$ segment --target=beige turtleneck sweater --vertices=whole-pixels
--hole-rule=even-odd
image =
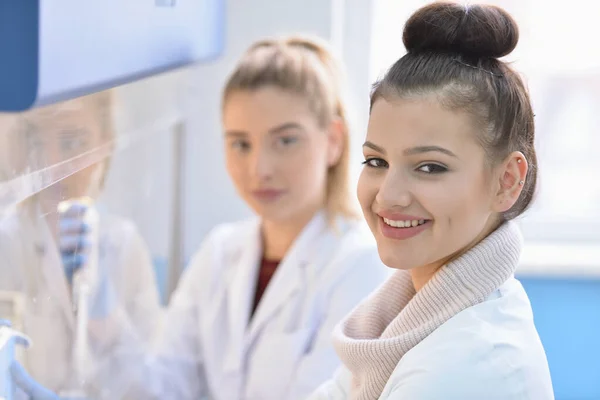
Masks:
[[[445,322],[462,311],[485,300],[513,275],[519,259],[522,245],[522,237],[515,223],[507,222],[462,256],[441,268],[419,292],[415,293],[410,274],[406,271],[398,271],[383,285],[360,305],[336,327],[333,335],[335,348],[342,361],[352,374],[351,400],[373,400],[379,397],[396,366],[404,355]]]

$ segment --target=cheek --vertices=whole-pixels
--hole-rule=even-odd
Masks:
[[[428,187],[423,189],[423,205],[433,216],[439,222],[446,222],[458,226],[465,223],[472,218],[476,218],[480,214],[483,216],[489,208],[489,193],[485,185],[485,181],[481,175],[473,175],[469,176],[456,174],[456,176],[441,183],[433,184]]]
[[[228,174],[235,185],[239,187],[240,183],[245,181],[244,176],[246,172],[247,174],[248,169],[244,167],[244,163],[242,158],[228,154],[226,157],[226,169]]]
[[[81,192],[88,188],[91,184],[96,171],[100,167],[96,165],[92,165],[64,179],[62,186],[71,192]],[[77,193],[71,193],[71,195],[77,195]],[[85,193],[81,193],[82,196]]]
[[[278,175],[285,176],[288,181],[295,181],[302,184],[302,186],[320,186],[326,178],[328,169],[327,156],[326,151],[322,148],[317,148],[309,146],[302,146],[285,153],[278,158]]]
[[[46,144],[46,147],[42,151],[41,157],[42,161],[41,162],[46,166],[54,165],[66,160],[68,157],[63,154],[59,147],[53,144]]]
[[[357,197],[363,211],[366,212],[371,209],[373,202],[374,202],[378,192],[378,185],[377,181],[365,167],[361,173],[358,180],[357,189]],[[365,215],[367,218],[369,217]]]

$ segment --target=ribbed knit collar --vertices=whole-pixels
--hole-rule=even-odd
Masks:
[[[336,327],[333,337],[335,348],[342,361],[352,374],[351,399],[356,400],[373,400],[379,397],[396,366],[404,355],[446,321],[460,312],[485,300],[513,275],[520,256],[523,240],[518,227],[512,222],[507,222],[463,255],[441,268],[419,292],[415,293],[410,274],[406,271],[398,271],[375,292],[362,303]]]

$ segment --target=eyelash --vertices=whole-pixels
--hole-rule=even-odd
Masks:
[[[248,142],[241,140],[235,140],[231,145],[231,147],[239,150],[243,151],[247,150],[250,146]]]
[[[362,166],[363,165],[370,168],[383,168],[387,167],[387,162],[379,158],[367,158],[366,160],[362,162]],[[372,163],[373,161],[380,162],[384,164],[386,165],[373,165]]]
[[[282,136],[284,137],[280,137],[279,140],[282,144],[286,146],[289,145],[296,143],[298,140],[298,138],[294,136]]]
[[[448,171],[448,168],[440,164],[434,163],[426,163],[421,165],[417,168],[417,172],[420,172],[428,175],[432,175],[444,173]],[[369,168],[379,169],[380,168],[385,168],[389,165],[386,161],[380,158],[368,158],[361,163]],[[433,169],[433,171],[425,171],[421,170],[425,167],[429,167],[429,169]],[[373,162],[380,163],[385,165],[373,165]]]

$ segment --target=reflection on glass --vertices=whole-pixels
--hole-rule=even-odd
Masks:
[[[75,390],[93,398],[101,398],[102,383],[124,374],[111,350],[113,338],[127,334],[141,341],[148,339],[160,316],[161,310],[151,258],[147,247],[133,222],[109,213],[97,200],[104,188],[115,140],[112,117],[113,100],[110,92],[105,92],[20,114],[1,116],[0,135],[9,145],[0,181],[5,195],[4,214],[0,222],[0,298],[3,302],[0,317],[8,319],[32,339],[33,347],[19,354],[20,361],[36,380],[53,391],[65,393]],[[97,271],[87,283],[88,292],[82,291],[78,279],[97,262]],[[93,324],[119,315],[111,333],[106,331],[106,324]],[[90,213],[98,213],[97,232],[88,219]],[[84,302],[79,301],[83,292],[88,293]],[[59,204],[70,203],[59,212]],[[8,204],[8,199],[17,199],[16,204]]]
[[[93,193],[97,188],[83,186],[93,184],[97,185],[99,180],[87,176],[92,174],[101,175],[106,167],[106,158],[111,153],[114,143],[114,131],[110,122],[111,117],[109,104],[111,100],[110,92],[106,92],[19,114],[5,114],[0,117],[1,136],[4,150],[0,179],[0,206],[5,208],[44,189],[42,205],[49,206],[61,196],[66,198],[89,191]],[[69,178],[76,172],[80,172],[82,178]]]

